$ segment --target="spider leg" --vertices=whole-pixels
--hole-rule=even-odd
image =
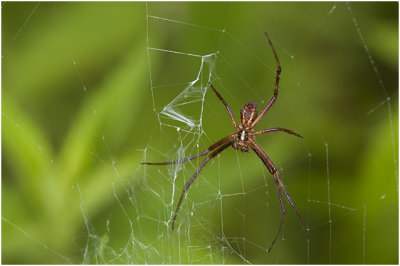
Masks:
[[[281,131],[286,132],[286,133],[294,135],[298,137],[303,138],[302,136],[296,133],[291,130],[282,128],[269,128],[271,129],[266,129],[258,131],[253,133],[253,135],[258,135],[270,132]]]
[[[280,178],[279,173],[271,160],[264,151],[255,141],[249,143],[250,146],[255,152],[258,156],[263,162],[271,174],[273,175],[278,194],[282,212],[282,216],[280,224],[278,230],[270,247],[267,252],[272,248],[281,230],[283,223],[286,211],[283,203],[282,196],[280,191],[281,189],[284,193],[288,202],[295,211],[299,219],[307,238],[308,240],[309,236],[301,216],[296,207],[294,203]]]
[[[276,78],[274,90],[274,94],[267,104],[256,119],[254,121],[251,127],[254,128],[255,125],[262,119],[265,114],[275,102],[278,95],[278,90],[280,78],[281,71],[281,67],[279,59],[272,43],[267,33],[265,32],[268,42],[271,48],[277,64]]]
[[[280,189],[278,180],[275,178],[275,174],[274,176],[275,186],[276,188],[280,204],[282,213],[281,220],[279,225],[278,230],[275,235],[270,247],[267,249],[268,254],[274,245],[282,228],[286,212],[286,211],[283,200],[282,199],[281,191]]]
[[[309,235],[305,225],[300,214],[295,206],[294,202],[291,198],[284,185],[279,176],[279,175],[278,171],[276,177],[274,174],[274,178],[279,182],[280,189],[281,188],[285,195],[287,200],[291,206],[295,211],[297,215],[302,226],[303,230],[305,233],[307,237],[307,239],[309,239]]]
[[[236,129],[238,129],[235,118],[231,109],[227,103],[220,94],[213,86],[209,81],[209,84],[212,89],[221,102],[223,103],[227,110],[230,117],[235,128]]]
[[[265,152],[255,141],[250,141],[249,144],[250,146],[262,161],[265,165],[271,174],[274,175],[277,171],[276,167],[270,159]]]
[[[207,162],[216,156],[224,150],[231,145],[231,142],[227,142],[214,151],[207,157],[204,160],[191,178],[186,184],[182,192],[178,203],[173,217],[172,226],[172,230],[174,230],[175,221],[180,207],[183,199],[186,192],[189,188],[200,172]]]
[[[194,159],[205,155],[216,148],[223,144],[227,142],[230,142],[233,138],[234,134],[232,135],[230,135],[218,141],[207,148],[207,149],[200,153],[192,156],[187,157],[177,161],[163,162],[142,162],[139,164],[156,165],[164,165],[181,164]]]

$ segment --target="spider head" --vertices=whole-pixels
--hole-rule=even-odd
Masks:
[[[241,122],[244,127],[249,127],[257,117],[257,108],[256,103],[252,101],[248,101],[241,110],[240,112]]]
[[[241,151],[244,152],[249,152],[249,150],[247,146],[241,146]]]
[[[249,152],[249,149],[245,143],[241,142],[234,142],[233,141],[232,146],[235,150],[241,149],[240,150],[243,152]]]

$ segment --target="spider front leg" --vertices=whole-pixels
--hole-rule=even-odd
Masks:
[[[274,174],[275,181],[276,179],[279,184],[280,188],[281,188],[285,195],[287,200],[293,209],[295,210],[296,214],[298,217],[303,229],[307,237],[307,240],[309,237],[308,232],[304,223],[302,219],[300,214],[295,206],[294,202],[291,198],[284,185],[280,178],[279,174],[277,171],[275,176]]]
[[[181,164],[199,157],[203,156],[207,154],[211,151],[215,149],[221,145],[227,142],[229,142],[233,139],[234,135],[230,135],[218,141],[207,148],[207,149],[200,153],[192,156],[186,157],[182,159],[177,161],[163,162],[142,162],[139,164],[154,165],[166,165]]]
[[[278,196],[281,208],[282,213],[281,220],[279,225],[278,230],[271,244],[272,245],[267,249],[268,254],[274,245],[281,230],[283,225],[286,212],[286,211],[282,198],[281,191],[278,180],[275,178],[275,174],[274,175],[274,181]],[[277,172],[275,173],[277,174],[279,173]]]
[[[299,219],[307,238],[308,240],[309,236],[301,216],[296,207],[294,203],[280,178],[279,173],[271,160],[267,155],[263,149],[254,141],[249,143],[250,146],[255,152],[265,165],[269,171],[273,176],[281,208],[282,214],[280,224],[278,230],[268,251],[269,252],[273,247],[282,228],[285,216],[286,210],[282,199],[281,190],[283,191],[287,200],[291,206],[295,211]]]
[[[186,192],[189,188],[207,162],[216,156],[232,144],[230,143],[232,142],[228,142],[226,143],[217,149],[212,152],[209,156],[204,159],[200,166],[195,173],[191,178],[186,184],[182,192],[177,206],[173,217],[172,226],[172,230],[174,230],[174,226],[177,214],[179,210],[183,199]]]
[[[192,183],[200,172],[206,163],[225,149],[231,145],[236,133],[228,136],[209,146],[206,150],[201,153],[188,157],[182,159],[177,161],[165,162],[156,163],[150,162],[142,162],[139,164],[156,165],[163,165],[180,164],[202,156],[212,151],[214,151],[207,157],[206,157],[200,166],[195,173],[191,178],[186,184],[182,192],[176,209],[173,218],[172,226],[172,230],[174,230],[174,226],[176,218],[178,212],[184,196],[186,192],[189,188]]]

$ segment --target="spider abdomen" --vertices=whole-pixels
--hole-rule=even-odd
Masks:
[[[252,101],[248,101],[241,110],[240,113],[242,126],[249,127],[257,117],[257,108],[256,103]]]

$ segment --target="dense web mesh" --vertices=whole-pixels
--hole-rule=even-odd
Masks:
[[[19,262],[8,241],[14,237],[33,246],[31,254],[46,254],[27,262],[86,263],[190,264],[203,263],[221,264],[256,263],[397,263],[398,241],[398,108],[397,75],[382,60],[392,56],[372,35],[365,17],[375,7],[348,3],[299,4],[255,3],[125,3],[117,15],[105,18],[112,21],[121,17],[121,25],[132,24],[126,29],[136,34],[128,36],[121,30],[103,25],[109,43],[90,48],[99,55],[113,45],[112,39],[126,38],[126,46],[120,44],[119,56],[104,58],[112,67],[93,73],[85,66],[86,60],[100,62],[75,47],[74,34],[69,33],[67,54],[59,56],[75,82],[60,88],[70,92],[83,107],[80,111],[65,109],[80,114],[61,138],[67,139],[55,152],[16,107],[28,102],[28,95],[18,100],[11,90],[25,85],[4,72],[3,99],[15,99],[2,107],[3,150],[3,263]],[[287,213],[283,228],[273,249],[266,253],[279,226],[281,211],[272,176],[253,152],[245,153],[229,148],[206,165],[186,194],[176,220],[175,231],[171,230],[173,214],[184,186],[200,165],[204,157],[181,164],[161,166],[140,165],[140,162],[160,162],[175,161],[198,153],[235,130],[225,109],[207,84],[211,81],[231,107],[237,119],[244,102],[254,100],[260,112],[272,95],[277,65],[263,32],[268,31],[283,66],[278,100],[255,129],[275,127],[288,128],[303,135],[303,140],[281,132],[258,136],[257,140],[275,164],[306,225],[311,239],[306,238],[295,212],[284,198]],[[38,186],[47,186],[46,193],[34,203],[43,206],[47,228],[39,232],[13,212],[7,204],[14,194],[12,177],[27,174],[13,170],[13,163],[6,158],[17,158],[27,145],[39,165],[46,165],[46,176]],[[64,10],[74,7],[34,3],[23,15],[23,19],[4,35],[8,41],[3,50],[3,66],[17,64],[19,59],[14,52],[27,35],[36,33],[32,28],[44,26],[35,20],[51,9],[51,19],[59,25],[77,22],[91,10],[90,4],[71,22]],[[23,148],[7,141],[19,135],[27,143]],[[55,186],[64,187],[62,193],[51,190],[54,176],[60,177]],[[129,11],[141,16],[140,23],[130,23]],[[393,27],[390,22],[382,27],[392,34]],[[298,26],[289,18],[299,13]],[[61,226],[65,235],[53,237]],[[376,231],[382,224],[388,225],[382,233]],[[51,92],[42,89],[43,95],[52,96]],[[45,218],[34,217],[39,225]],[[108,74],[105,78],[95,79],[102,73]],[[50,100],[52,106],[57,106],[57,100]],[[86,26],[91,30],[102,25]],[[43,176],[33,172],[26,175]],[[58,243],[60,239],[71,245]]]

